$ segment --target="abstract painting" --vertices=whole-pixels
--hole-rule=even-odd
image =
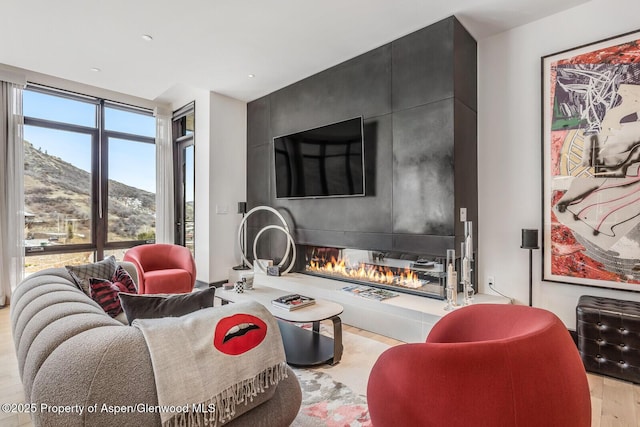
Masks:
[[[640,291],[640,32],[634,32],[595,43],[542,57],[543,221],[543,280],[585,285]]]

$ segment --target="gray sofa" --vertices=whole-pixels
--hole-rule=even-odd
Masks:
[[[11,322],[20,373],[27,402],[36,404],[80,406],[85,412],[62,414],[44,411],[31,414],[34,426],[92,426],[160,426],[160,414],[135,412],[116,414],[99,411],[102,405],[158,405],[153,371],[146,343],[140,330],[123,324],[107,315],[100,306],[75,286],[66,269],[48,269],[30,276],[17,287],[11,301]],[[224,425],[233,426],[285,426],[291,424],[301,405],[301,390],[295,375],[290,369],[288,378],[246,406],[240,405],[236,417]],[[121,263],[135,279],[137,275],[132,264]],[[89,414],[86,408],[97,403],[99,410]]]

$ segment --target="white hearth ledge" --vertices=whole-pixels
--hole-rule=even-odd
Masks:
[[[340,290],[350,284],[347,282],[297,273],[293,273],[282,276],[269,276],[265,274],[256,273],[254,277],[254,286],[267,286],[280,289],[287,293],[297,293],[307,296],[329,300],[341,304],[345,309],[341,316],[343,323],[389,337],[406,342],[424,342],[428,333],[434,324],[442,317],[448,313],[445,309],[446,301],[402,293],[395,297],[382,301],[375,301]],[[479,294],[474,297],[474,304],[480,303],[509,304],[509,299],[499,296],[483,294]],[[461,293],[458,299],[462,301]]]

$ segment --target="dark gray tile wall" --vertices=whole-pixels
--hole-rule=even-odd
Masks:
[[[454,19],[449,18],[408,35],[391,43],[393,54],[392,102],[394,111],[405,109],[453,97],[454,91],[453,61],[454,51],[454,40],[453,35]]]
[[[269,143],[270,127],[270,119],[269,96],[266,96],[257,100],[253,101],[247,105],[247,115],[251,117],[247,124],[247,142],[249,147],[253,147]]]
[[[446,252],[447,249],[451,249],[455,247],[455,236],[441,236],[410,234],[393,234],[393,250],[399,252],[406,252],[420,254],[439,256],[443,256]],[[456,252],[459,253],[460,246],[458,243]]]
[[[247,186],[248,208],[260,205],[272,206],[285,215],[291,226],[297,243],[442,255],[460,240],[458,209],[463,206],[469,210],[471,218],[477,220],[476,113],[476,43],[455,18],[447,19],[298,82],[248,104],[247,152]],[[272,146],[273,137],[335,122],[363,115],[365,131],[366,197],[288,200],[275,200]],[[259,242],[259,256],[281,259],[286,242],[281,232],[271,230],[264,233]],[[276,222],[272,214],[263,213],[250,219],[249,240],[264,225]]]
[[[261,144],[263,145],[248,146],[247,151],[247,209],[262,205],[269,205],[271,201],[271,166],[270,159],[271,153],[270,148],[270,144]]]
[[[270,109],[272,138],[294,132],[320,126],[354,117],[362,116],[366,119],[390,113],[391,95],[390,81],[391,71],[391,47],[386,45],[319,73],[311,77],[284,88],[270,95]]]
[[[453,98],[428,104],[393,113],[393,233],[439,235],[453,235],[455,218],[454,197],[454,124]]]
[[[467,218],[473,222],[475,239],[474,244],[477,249],[478,236],[480,231],[478,221],[477,158],[477,145],[475,142],[477,139],[477,116],[476,112],[460,101],[456,99],[454,102],[454,132],[456,136],[456,142],[454,150],[454,156],[456,160],[456,164],[460,164],[455,173],[455,206],[460,207],[465,207],[467,210]],[[456,220],[456,235],[463,235],[463,224]]]
[[[477,112],[477,80],[476,76],[477,64],[477,48],[476,41],[457,20],[454,23],[454,79],[455,83],[454,90],[454,97],[469,107],[472,111]],[[473,72],[473,78],[471,78],[471,72]]]

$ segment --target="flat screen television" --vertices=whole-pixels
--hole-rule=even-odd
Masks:
[[[274,138],[274,144],[276,199],[365,196],[364,142],[363,137],[363,117],[357,117],[324,126]]]

